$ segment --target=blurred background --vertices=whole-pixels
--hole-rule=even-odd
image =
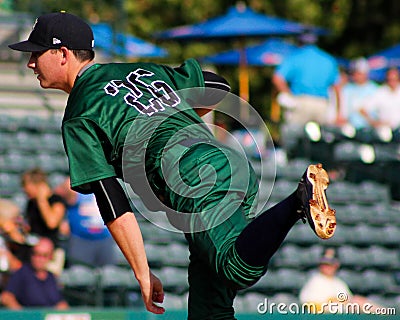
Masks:
[[[338,232],[328,244],[311,234],[307,225],[297,224],[271,263],[270,272],[255,287],[239,294],[236,305],[240,319],[258,319],[257,305],[267,297],[273,302],[298,303],[298,293],[309,275],[314,272],[323,249],[327,246],[335,247],[341,262],[340,276],[346,280],[354,293],[364,295],[385,306],[398,308],[400,304],[400,133],[394,127],[389,136],[366,130],[355,132],[342,127],[326,127],[313,123],[294,135],[294,143],[286,149],[280,145],[279,132],[283,117],[276,102],[272,78],[275,69],[293,44],[300,30],[312,30],[318,37],[318,46],[333,56],[342,70],[348,71],[353,60],[363,56],[369,61],[370,79],[382,85],[388,67],[400,67],[400,19],[400,2],[393,0],[251,0],[234,3],[229,0],[115,0],[81,1],[75,0],[60,2],[48,0],[0,0],[0,198],[12,199],[22,210],[27,202],[20,185],[20,174],[26,170],[38,166],[48,173],[51,186],[58,186],[67,176],[68,168],[60,133],[61,117],[68,96],[61,92],[41,89],[31,71],[26,69],[27,55],[8,49],[8,44],[27,38],[36,17],[43,13],[63,10],[80,16],[91,24],[95,33],[97,62],[151,61],[176,66],[189,57],[197,58],[204,68],[213,70],[226,78],[232,86],[232,92],[246,99],[260,114],[273,139],[276,161],[272,160],[270,144],[261,153],[258,144],[265,142],[265,137],[248,139],[249,132],[237,131],[236,124],[216,115],[214,121],[223,123],[225,129],[236,133],[261,179],[274,184],[272,195],[260,193],[269,207],[294,190],[300,176],[310,161],[323,161],[331,176],[332,183],[328,192],[332,207],[337,208]],[[115,265],[104,267],[66,264],[60,279],[66,297],[71,306],[91,311],[78,319],[128,319],[125,311],[95,314],[95,308],[121,308],[132,311],[130,318],[151,319],[142,309],[138,288],[123,258],[115,247],[118,258]],[[186,268],[188,261],[187,247],[182,235],[161,230],[142,217],[139,217],[151,266],[165,282],[167,294],[166,308],[171,310],[170,319],[184,319],[187,300]],[[200,24],[216,17],[224,17],[232,11],[243,12],[248,9],[263,16],[282,19],[294,24],[283,33],[241,34],[218,37],[196,34]],[[245,63],[241,65],[240,54],[242,49],[265,44],[264,50],[270,50],[261,62],[251,62],[249,54]],[[239,50],[231,63],[225,55],[218,63],[212,57],[229,50]],[[0,309],[0,318],[12,319],[13,314]],[[44,313],[37,313],[36,319],[44,318]],[[140,200],[136,199],[134,205],[141,206]],[[286,47],[277,46],[283,40]],[[266,156],[264,161],[260,161],[260,156]],[[25,317],[32,319],[28,312]]]

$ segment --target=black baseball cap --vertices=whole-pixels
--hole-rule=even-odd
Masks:
[[[18,51],[29,52],[35,52],[60,48],[63,46],[71,50],[93,50],[94,44],[94,38],[93,33],[89,25],[83,19],[63,11],[61,12],[45,14],[37,18],[30,34],[28,40],[23,41],[9,45],[10,48]]]

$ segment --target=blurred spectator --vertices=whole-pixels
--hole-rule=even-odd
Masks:
[[[348,122],[357,129],[369,127],[368,121],[361,115],[360,110],[375,92],[378,88],[378,84],[369,79],[369,66],[368,61],[364,58],[359,58],[350,64],[350,81],[343,88],[341,92],[341,108],[344,121]]]
[[[10,200],[4,199],[0,199],[0,268],[1,278],[0,289],[3,289],[7,282],[9,273],[18,270],[24,262],[29,262],[30,254],[30,245],[34,242],[35,238],[27,234],[25,226],[26,226],[20,213],[20,208],[15,203]]]
[[[298,37],[299,46],[298,49],[284,59],[284,60],[276,69],[272,80],[279,93],[278,101],[286,110],[285,118],[286,122],[303,125],[309,121],[315,121],[319,123],[325,123],[328,106],[329,88],[336,88],[339,83],[340,79],[339,67],[334,57],[316,46],[317,37],[309,33],[305,33]]]
[[[346,304],[350,303],[359,305],[361,311],[363,310],[362,306],[368,304],[372,305],[368,311],[373,312],[378,306],[374,303],[370,301],[365,297],[353,294],[347,284],[337,276],[337,272],[340,266],[340,262],[334,249],[328,247],[324,252],[319,261],[318,271],[311,276],[301,289],[299,297],[301,303],[315,306],[315,311],[311,308],[308,310],[318,313],[329,313],[329,303],[334,304]]]
[[[59,247],[59,229],[65,215],[66,207],[63,198],[58,195],[54,194],[48,182],[46,173],[39,168],[34,168],[23,173],[21,181],[24,191],[28,198],[28,200],[25,214],[31,233],[48,238],[52,240],[56,248],[54,255],[54,259],[49,266],[50,270],[57,275],[60,274],[64,266],[65,258],[65,251]]]
[[[339,71],[340,77],[338,82],[335,86],[330,88],[329,93],[329,108],[328,115],[327,124],[336,126],[345,123],[345,120],[342,114],[342,110],[338,110],[338,106],[342,106],[341,101],[337,101],[337,99],[342,99],[341,94],[343,88],[349,81],[349,72],[346,67],[340,66]]]
[[[81,263],[96,267],[112,264],[116,264],[115,244],[110,234],[101,217],[94,194],[80,194],[74,191],[70,187],[70,180],[68,177],[64,182],[55,189],[56,193],[64,198],[67,205],[67,217],[70,228],[70,234],[67,252],[67,259],[69,264]]]
[[[23,262],[29,262],[29,247],[36,239],[27,233],[28,227],[21,214],[20,209],[15,203],[10,200],[4,199],[0,199],[0,229],[1,235],[8,253],[8,265],[10,271],[15,271],[21,266]]]
[[[63,298],[55,277],[52,273],[47,270],[47,266],[53,254],[54,244],[50,239],[42,237],[33,248],[31,256],[31,262],[23,265],[19,270],[12,274],[6,287],[1,296],[1,300],[4,306],[10,309],[21,309],[24,307],[53,307],[59,309],[64,309],[68,308],[68,304]]]
[[[390,68],[386,74],[386,82],[375,91],[364,103],[360,111],[361,115],[365,118],[369,125],[373,127],[388,126],[393,129],[400,127],[400,87],[399,70],[396,68]]]
[[[309,33],[305,33],[298,37],[299,47],[293,53],[285,57],[284,61],[278,66],[273,75],[272,81],[278,92],[277,100],[284,110],[284,125],[282,126],[281,135],[283,145],[290,142],[286,140],[287,131],[296,128],[302,132],[305,124],[310,121],[314,121],[320,124],[324,124],[328,121],[329,99],[329,93],[332,89],[338,96],[339,92],[337,86],[340,80],[339,68],[335,58],[315,45],[317,38],[314,34]],[[338,110],[340,99],[336,97],[337,105]],[[340,116],[340,110],[336,113]]]

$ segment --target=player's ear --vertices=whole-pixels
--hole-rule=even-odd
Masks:
[[[62,60],[63,64],[66,62],[69,56],[70,52],[68,49],[69,48],[63,47],[62,47],[59,49],[62,55]]]

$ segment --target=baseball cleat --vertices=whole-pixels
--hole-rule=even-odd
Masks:
[[[318,164],[316,165],[309,165],[298,186],[297,193],[297,197],[299,198],[301,205],[300,209],[298,210],[304,223],[305,223],[307,219],[309,224],[318,237],[322,239],[327,239],[332,237],[336,228],[336,221],[335,210],[329,207],[326,196],[325,191],[327,189],[329,182],[329,178],[327,172],[322,168],[322,164]]]

